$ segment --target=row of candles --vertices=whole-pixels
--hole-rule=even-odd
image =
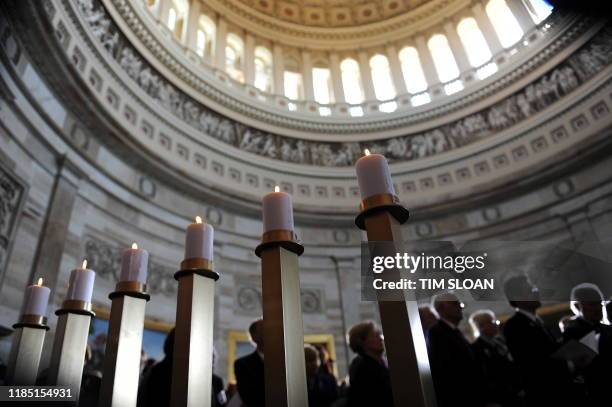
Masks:
[[[380,154],[371,154],[366,148],[365,155],[358,160],[356,164],[357,177],[362,199],[381,194],[395,194],[386,159]],[[263,212],[263,232],[278,230],[285,230],[293,232],[294,226],[292,202],[291,196],[287,193],[283,192],[276,186],[275,191],[266,195],[262,200]],[[202,221],[201,217],[196,216],[194,223],[188,225],[186,232],[185,259],[202,258],[213,262],[213,246],[214,230],[212,226]],[[131,247],[122,252],[122,267],[119,281],[137,281],[145,285],[147,277],[148,252],[138,247],[134,242]],[[82,266],[71,271],[66,300],[82,301],[87,303],[91,302],[95,277],[95,272],[87,267],[87,260],[83,260]],[[39,278],[36,284],[27,287],[23,315],[45,315],[51,289],[43,285],[43,279]]]

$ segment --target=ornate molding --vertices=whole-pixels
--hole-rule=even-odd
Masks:
[[[134,48],[121,33],[101,5],[90,0],[78,0],[79,8],[93,35],[138,87],[176,118],[188,124],[198,132],[254,154],[291,163],[332,167],[352,166],[364,148],[384,154],[392,161],[400,162],[421,159],[462,147],[488,137],[528,119],[532,115],[545,109],[601,71],[612,62],[612,27],[606,27],[588,43],[575,52],[564,62],[529,85],[500,102],[456,121],[422,133],[367,142],[322,142],[299,139],[268,133],[236,122],[211,110],[184,93],[154,69]]]
[[[26,189],[26,185],[20,180],[9,170],[0,163],[0,282],[1,282],[13,242],[17,224],[25,198]]]

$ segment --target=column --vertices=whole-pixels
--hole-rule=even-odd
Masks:
[[[364,94],[366,101],[373,101],[377,100],[376,97],[371,75],[371,70],[370,70],[368,54],[364,51],[358,52],[358,59],[360,70],[360,74],[363,86]]]
[[[401,66],[401,63],[399,59],[399,54],[396,47],[392,45],[386,46],[387,57],[389,61],[391,73],[397,96],[398,95],[403,95],[408,93]]]
[[[190,3],[188,15],[186,31],[186,35],[184,40],[184,44],[192,50],[197,52],[197,33],[199,26],[199,19],[201,12],[200,0],[192,0]]]
[[[350,328],[361,321],[359,305],[361,296],[360,288],[361,280],[360,268],[361,266],[359,253],[355,253],[353,257],[338,257],[332,256],[331,259],[334,264],[337,278],[340,304],[342,311],[341,315],[342,321],[342,329],[345,334]],[[351,361],[350,352],[347,342],[343,340],[346,359],[345,360],[347,371]]]
[[[338,54],[332,53],[330,55],[330,68],[331,76],[333,87],[334,97],[335,103],[345,103],[346,99],[345,98],[342,80],[342,77],[340,65],[340,59]]]
[[[255,79],[255,39],[252,35],[247,33],[245,40],[245,59],[244,63],[245,75],[245,83],[249,85],[254,85]]]
[[[506,2],[524,33],[528,33],[534,26],[535,24],[528,10],[522,0],[506,0]]]
[[[504,48],[499,40],[498,36],[481,3],[475,3],[472,8],[473,13],[479,27],[483,34],[493,56],[495,56],[500,53],[504,50]]]
[[[63,155],[58,161],[58,168],[42,228],[33,260],[29,281],[34,281],[35,278],[44,277],[44,284],[51,289],[49,302],[53,305],[53,298],[61,270],[60,266],[66,243],[68,239],[68,231],[72,212],[78,191],[79,176],[72,173],[69,169],[70,164]]]
[[[171,1],[159,0],[159,3],[157,12],[157,16],[158,20],[163,26],[169,30],[168,25],[169,9],[170,11],[171,5]]]
[[[226,65],[226,50],[227,28],[227,23],[223,18],[219,18],[217,22],[216,32],[215,39],[215,67],[221,70],[225,71]]]
[[[307,50],[302,50],[301,56],[302,60],[302,80],[304,92],[304,101],[315,101],[314,92],[312,69],[313,68],[310,54]]]
[[[274,84],[273,82],[274,89],[274,93],[278,95],[284,95],[284,59],[283,55],[282,46],[278,44],[273,44],[273,76]]]
[[[449,21],[444,24],[445,31],[449,44],[454,56],[461,74],[465,73],[473,68],[470,63],[468,58],[467,53],[461,40],[457,32],[456,26],[454,22]]]
[[[424,75],[429,87],[436,84],[440,82],[437,73],[434,62],[423,36],[420,36],[415,39],[416,46],[419,54],[420,61],[424,72]]]

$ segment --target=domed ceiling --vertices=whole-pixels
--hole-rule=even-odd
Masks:
[[[384,20],[415,8],[429,0],[238,0],[243,4],[267,15],[289,22],[307,26],[324,27],[342,27],[363,25]]]

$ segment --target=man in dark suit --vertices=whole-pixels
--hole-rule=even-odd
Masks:
[[[248,407],[263,407],[265,404],[265,387],[264,364],[263,360],[264,354],[263,319],[258,319],[251,324],[249,328],[249,332],[251,339],[256,345],[256,350],[252,353],[236,360],[234,364],[234,370],[236,378],[237,390],[244,405]]]
[[[463,317],[463,305],[454,294],[446,293],[435,296],[433,300],[433,308],[437,311],[439,318],[438,322],[429,329],[428,347],[431,369],[438,407],[479,407],[487,405],[489,401],[489,396],[483,372],[462,332],[457,327]]]
[[[585,283],[574,287],[571,293],[571,304],[576,316],[568,321],[563,334],[564,341],[574,340],[579,341],[593,332],[596,343],[598,354],[584,366],[580,366],[580,372],[585,378],[589,406],[600,406],[610,404],[609,385],[609,373],[612,368],[612,327],[602,324],[603,314],[603,295],[595,284]]]
[[[492,399],[498,404],[504,407],[522,406],[521,393],[523,393],[519,374],[507,347],[504,338],[499,335],[499,322],[491,310],[480,310],[475,312],[470,316],[469,321],[476,339],[472,344],[474,355],[483,369]]]
[[[517,275],[508,279],[504,286],[505,295],[516,312],[504,325],[503,331],[510,352],[522,376],[526,393],[526,403],[529,407],[577,405],[570,375],[571,364],[564,360],[554,358],[553,355],[560,345],[544,324],[540,317],[536,315],[536,311],[541,305],[539,292],[524,275]]]

